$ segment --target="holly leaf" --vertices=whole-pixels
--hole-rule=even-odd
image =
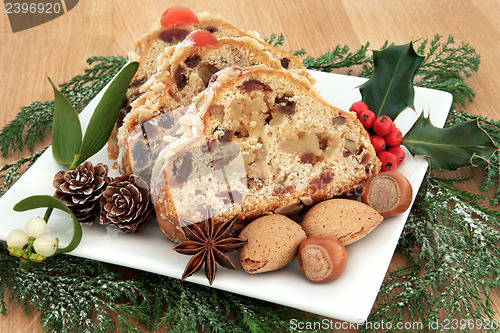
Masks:
[[[413,80],[415,73],[424,59],[424,57],[418,54],[415,50],[412,42],[404,45],[392,45],[380,51],[373,51],[374,73],[372,77],[359,88],[362,95],[362,101],[366,103],[376,116],[387,115],[393,120],[404,110],[409,107],[413,107],[414,99],[414,91]]]
[[[402,144],[406,146],[413,155],[423,155],[428,157],[431,169],[442,170],[454,170],[460,167],[465,166],[472,165],[472,157],[478,157],[488,161],[497,149],[491,137],[479,126],[477,119],[462,123],[456,125],[448,128],[438,128],[431,124],[429,117],[424,117],[423,112],[413,126],[406,134],[403,138]]]

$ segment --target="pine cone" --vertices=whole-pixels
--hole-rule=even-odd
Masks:
[[[147,183],[139,176],[132,174],[117,177],[109,184],[100,200],[101,207],[100,218],[102,224],[112,224],[116,226],[124,232],[134,232],[143,228],[153,211],[153,206],[151,202]]]
[[[56,174],[53,181],[53,185],[56,189],[55,197],[67,205],[81,223],[91,222],[98,216],[100,207],[99,201],[105,188],[110,181],[110,177],[107,176],[108,171],[108,167],[100,163],[95,166],[88,161],[78,166],[75,170],[67,171],[61,171]]]

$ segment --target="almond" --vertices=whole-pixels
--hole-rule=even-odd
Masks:
[[[313,236],[330,237],[339,240],[344,246],[352,243],[362,238],[371,232],[377,226],[382,222],[383,218],[376,210],[365,204],[356,200],[342,199],[330,199],[317,204],[308,211],[303,218],[302,227],[308,236]]]
[[[296,256],[300,243],[306,239],[306,235],[299,224],[283,215],[276,214],[261,217],[253,221],[243,229],[239,235],[239,238],[248,242],[239,249],[239,256],[241,264],[245,271],[249,273],[259,273],[276,270],[280,269],[289,264]]]

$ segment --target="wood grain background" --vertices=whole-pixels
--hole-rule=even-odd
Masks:
[[[12,33],[4,7],[0,5],[0,128],[11,121],[22,107],[34,101],[53,99],[52,90],[45,77],[49,76],[57,85],[84,71],[86,59],[92,56],[126,55],[135,39],[149,30],[152,24],[167,7],[181,4],[191,7],[196,12],[206,11],[218,14],[245,29],[258,31],[262,36],[283,32],[286,37],[285,49],[296,50],[303,48],[311,55],[317,56],[330,50],[337,44],[348,45],[355,50],[368,41],[373,49],[377,49],[387,40],[401,45],[417,38],[432,38],[436,33],[445,36],[452,35],[457,43],[470,43],[481,56],[480,70],[466,81],[476,92],[475,100],[465,108],[468,112],[499,120],[500,89],[500,5],[498,0],[416,0],[263,0],[243,1],[239,0],[125,1],[80,0],[76,7],[64,15],[48,23],[17,33]],[[1,332],[42,332],[37,312],[25,316],[19,306],[9,303],[9,315],[0,319]],[[497,287],[492,293],[493,307],[500,321],[500,292]],[[477,178],[460,186],[478,194],[479,182]],[[392,269],[404,263],[405,259],[403,255],[396,253],[391,264]],[[0,164],[17,159],[27,153],[12,153],[6,158],[0,158]],[[480,169],[456,171],[452,175],[480,174]],[[35,148],[40,149],[49,144],[47,140]]]

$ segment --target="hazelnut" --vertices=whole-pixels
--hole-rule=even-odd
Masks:
[[[384,171],[369,178],[364,185],[363,192],[361,198],[362,201],[370,206],[380,213],[384,218],[397,215],[406,211],[410,206],[413,196],[413,191],[410,183],[406,177],[397,171]]]
[[[311,236],[302,242],[299,247],[298,257],[300,266],[304,274],[310,281],[318,283],[331,281],[338,277],[344,270],[347,264],[347,252],[344,246],[336,239],[327,237]]]

